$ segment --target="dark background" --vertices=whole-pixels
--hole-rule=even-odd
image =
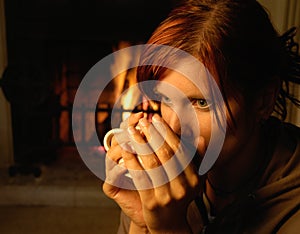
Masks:
[[[8,60],[8,66],[2,75],[2,83],[4,94],[11,104],[14,145],[14,157],[16,163],[27,164],[38,161],[47,162],[54,160],[57,148],[63,145],[72,144],[71,117],[72,97],[67,102],[63,107],[61,99],[65,88],[70,96],[74,95],[81,80],[89,69],[97,62],[112,52],[112,48],[122,41],[127,41],[133,44],[145,43],[153,31],[161,21],[169,12],[175,4],[175,0],[154,0],[150,1],[138,0],[5,0],[5,6]],[[59,119],[63,111],[69,111],[69,141],[63,143],[59,136],[60,126]]]

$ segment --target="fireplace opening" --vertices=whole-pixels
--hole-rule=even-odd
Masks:
[[[172,8],[177,1],[171,0],[160,1],[156,0],[151,2],[138,0],[114,1],[107,0],[75,1],[66,0],[62,1],[45,0],[40,1],[5,0],[5,7],[7,38],[8,65],[4,73],[1,85],[7,99],[11,104],[14,153],[15,165],[32,169],[32,165],[48,164],[59,160],[67,149],[75,148],[72,127],[72,107],[77,88],[85,75],[93,65],[116,50],[132,45],[145,43],[154,29]],[[135,82],[134,77],[135,71],[133,69],[117,76],[105,89],[96,109],[96,113],[89,110],[78,115],[78,130],[83,143],[93,142],[95,137],[101,142],[106,131],[110,130],[111,110],[115,101],[115,97]],[[127,104],[138,102],[142,103],[142,97],[138,94],[128,94],[126,100],[120,107],[123,111],[120,120],[126,115],[126,110],[133,107]],[[95,114],[95,126],[89,126],[85,126],[85,119]],[[97,135],[92,135],[92,127],[95,127]],[[40,175],[38,168],[34,166],[35,174]],[[118,58],[123,61],[129,58]],[[142,108],[142,104],[134,109]]]

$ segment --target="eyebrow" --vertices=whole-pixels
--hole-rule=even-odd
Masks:
[[[205,98],[203,94],[197,89],[199,91],[196,93],[192,93],[185,95],[187,94],[185,94],[181,91],[187,99],[191,100],[194,99],[203,99],[207,100],[209,98]],[[167,96],[170,97],[164,92],[163,91],[163,87],[162,87],[159,85],[157,85],[153,90],[154,93],[161,95]]]

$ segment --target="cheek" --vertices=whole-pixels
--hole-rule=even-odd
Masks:
[[[205,142],[205,146],[207,146],[209,143],[212,131],[211,124],[211,118],[209,112],[207,113],[202,113],[199,115],[198,116],[198,122],[200,130],[200,136],[204,138]]]
[[[217,165],[221,165],[227,162],[227,163],[232,161],[242,151],[246,144],[248,139],[248,134],[247,136],[245,129],[246,131],[245,126],[239,126],[235,129],[229,130],[227,130],[225,140],[219,158],[221,158],[217,161]]]
[[[195,137],[194,142],[195,147],[196,145],[197,150],[200,155],[204,155],[207,147],[209,145],[212,132],[212,127],[210,112],[201,112],[197,114],[198,124],[199,131],[200,131],[198,136]]]
[[[170,121],[171,112],[171,109],[166,107],[165,105],[161,104],[160,110],[161,114],[161,116],[168,125]]]
[[[228,127],[226,132],[226,136],[221,154],[222,156],[222,160],[230,160],[232,157],[232,155],[236,155],[240,153],[243,149],[248,144],[249,138],[252,135],[256,128],[255,125],[255,120],[252,116],[248,115],[242,111],[237,111],[236,108],[234,113],[235,115],[235,125],[231,122],[228,123]]]
[[[166,123],[170,126],[175,133],[179,135],[182,134],[188,137],[193,136],[195,144],[198,142],[199,144],[199,134],[197,136],[195,132],[199,133],[200,129],[200,135],[204,140],[204,144],[206,148],[208,144],[209,144],[212,132],[211,124],[211,112],[205,112],[199,111],[197,114],[197,126],[184,126],[183,130],[182,128],[181,130],[180,122],[177,115],[171,108],[167,106],[162,104],[161,107],[161,113],[162,117]],[[219,133],[212,133],[216,135]],[[196,147],[198,148],[201,146],[199,145]],[[203,149],[200,150],[203,151]]]
[[[171,128],[175,133],[180,134],[180,130],[181,130],[180,126],[180,122],[177,115],[172,109],[173,108],[168,107],[167,105],[161,104],[161,115],[164,120]]]

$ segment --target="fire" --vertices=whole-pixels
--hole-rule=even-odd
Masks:
[[[139,91],[135,88],[131,88],[136,84],[136,68],[132,68],[118,75],[114,80],[115,89],[114,92],[115,100],[122,95],[120,104],[119,108],[121,108],[125,110],[122,114],[121,121],[125,120],[130,114],[130,111],[126,112],[126,110],[131,110],[135,108],[139,101],[141,96]],[[128,53],[122,53],[120,57],[116,56],[115,59],[115,63],[111,67],[111,71],[116,70],[120,67],[124,67],[125,64],[129,68],[131,63],[136,64],[136,59],[139,59],[137,54],[130,53],[130,50],[128,50]],[[122,40],[114,50],[119,50],[131,46],[131,44]]]
[[[101,94],[98,101],[97,106],[100,109],[97,112],[95,118],[98,137],[95,135],[94,130],[95,126],[91,124],[88,124],[95,114],[93,110],[88,109],[84,112],[78,112],[75,117],[77,129],[73,130],[80,135],[83,142],[87,142],[92,145],[95,143],[97,144],[96,138],[101,141],[107,131],[112,127],[118,125],[128,117],[137,104],[141,103],[141,92],[136,88],[131,88],[137,83],[136,78],[136,67],[125,71],[119,74],[110,81]],[[115,53],[114,62],[110,68],[111,74],[114,74],[113,71],[118,71],[126,67],[130,67],[131,63],[137,64],[138,56],[135,49],[135,54],[129,50],[125,50],[129,53]],[[115,51],[131,46],[131,44],[122,40],[117,46],[112,49]],[[89,96],[93,90],[81,98],[82,102],[89,105]],[[121,109],[122,113],[117,111],[111,116],[111,108]],[[98,92],[96,88],[94,92]]]

